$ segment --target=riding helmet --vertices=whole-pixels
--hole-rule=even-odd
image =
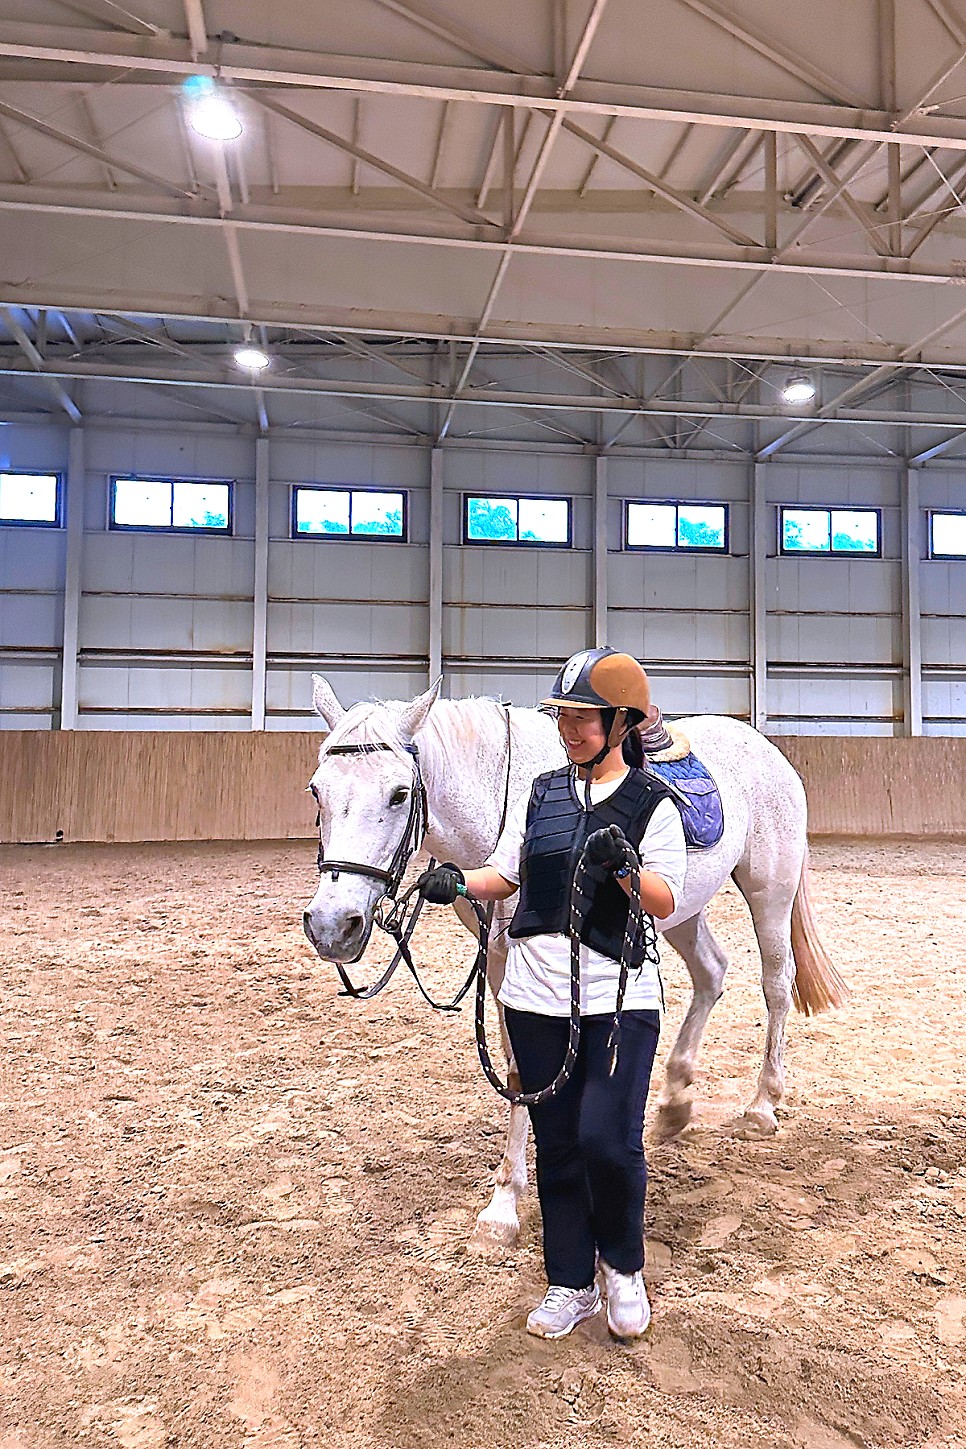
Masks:
[[[632,728],[647,717],[650,704],[650,689],[646,673],[637,660],[608,646],[578,651],[569,659],[560,671],[548,697],[541,701],[542,705],[560,708],[594,708],[602,710],[620,709],[626,711],[626,724]]]

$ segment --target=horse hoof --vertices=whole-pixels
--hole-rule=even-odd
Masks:
[[[498,1260],[508,1254],[516,1245],[519,1228],[517,1223],[500,1220],[489,1220],[481,1217],[477,1219],[476,1225],[467,1243],[467,1253],[492,1260]]]
[[[768,1138],[776,1134],[778,1129],[778,1123],[773,1109],[769,1107],[760,1107],[753,1109],[749,1109],[738,1118],[734,1125],[735,1135],[742,1140],[760,1140]]]
[[[667,1141],[679,1135],[690,1122],[692,1111],[692,1102],[686,1099],[679,1099],[661,1103],[658,1114],[657,1125],[658,1140]]]

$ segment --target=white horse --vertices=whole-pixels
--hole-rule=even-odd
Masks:
[[[736,1126],[742,1136],[765,1136],[777,1130],[776,1107],[784,1090],[784,1027],[792,1001],[807,1014],[842,1002],[845,986],[822,949],[812,924],[807,891],[806,801],[801,779],[779,751],[752,727],[727,717],[703,716],[679,722],[721,790],[725,832],[717,846],[690,854],[679,910],[662,924],[662,933],[684,960],[694,986],[691,1002],[668,1059],[660,1110],[661,1134],[671,1135],[687,1124],[698,1049],[709,1014],[722,991],[729,959],[708,926],[704,908],[731,876],[749,906],[760,950],[767,1017],[764,1058],[755,1093]],[[489,699],[440,700],[437,686],[411,702],[360,703],[346,712],[323,677],[315,676],[314,707],[329,729],[310,787],[318,803],[322,846],[326,858],[387,868],[407,830],[416,775],[411,747],[416,743],[428,801],[427,849],[436,857],[469,868],[480,866],[495,845],[506,797],[512,806],[541,771],[561,765],[565,759],[553,721],[534,709],[506,708]],[[356,960],[368,941],[383,885],[377,878],[346,872],[321,875],[319,888],[304,914],[305,934],[323,960],[343,963]],[[478,1216],[474,1243],[510,1245],[518,1232],[518,1200],[526,1185],[527,1109],[514,1106],[491,1201]],[[507,946],[503,929],[516,901],[514,897],[496,913],[488,960],[488,978],[495,993],[502,981]],[[341,752],[333,747],[356,743],[379,743],[384,749],[365,753]]]

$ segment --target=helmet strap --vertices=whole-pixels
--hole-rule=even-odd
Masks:
[[[585,787],[584,792],[585,808],[589,811],[592,807],[590,789],[594,770],[623,739],[628,732],[626,724],[627,711],[623,708],[613,708],[600,711],[605,731],[605,743],[593,758],[578,767],[578,773],[586,771],[584,777]],[[615,731],[620,726],[620,733],[615,740]]]

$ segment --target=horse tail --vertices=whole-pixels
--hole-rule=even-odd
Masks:
[[[844,1004],[850,994],[848,986],[830,959],[820,940],[812,911],[808,887],[809,864],[807,847],[799,885],[793,902],[791,918],[791,940],[796,972],[793,988],[793,998],[796,1008],[805,1015],[812,1015]]]

